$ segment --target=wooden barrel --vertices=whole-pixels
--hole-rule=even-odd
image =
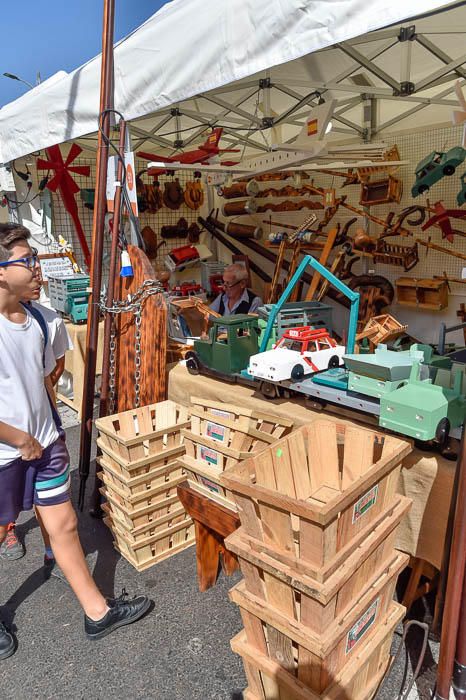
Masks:
[[[253,179],[249,181],[241,181],[235,183],[229,187],[223,187],[219,189],[219,195],[227,199],[233,199],[247,196],[252,197],[256,196],[259,191],[259,186],[256,180]]]
[[[242,238],[253,238],[259,241],[262,237],[262,228],[250,225],[241,224],[232,222],[227,222],[225,232],[229,235],[235,238],[241,239]]]
[[[254,214],[257,210],[257,204],[254,199],[247,199],[249,200],[236,201],[228,202],[223,205],[222,212],[224,216],[233,216]]]

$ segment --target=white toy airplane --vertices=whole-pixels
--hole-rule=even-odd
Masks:
[[[172,170],[189,170],[210,173],[221,173],[235,180],[241,179],[248,175],[252,176],[280,170],[297,169],[320,169],[324,163],[326,168],[332,167],[361,167],[373,165],[381,166],[386,164],[392,166],[404,164],[408,161],[384,161],[383,157],[387,147],[385,143],[350,144],[341,146],[329,144],[325,138],[336,101],[331,100],[312,109],[297,138],[290,144],[279,144],[270,151],[243,161],[230,167],[215,162],[192,164],[171,161],[168,167]],[[148,169],[167,168],[167,163],[162,161],[148,162]],[[305,165],[310,161],[319,161],[321,165]],[[334,162],[339,157],[351,162]]]

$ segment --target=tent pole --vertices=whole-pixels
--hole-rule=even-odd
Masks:
[[[122,208],[121,209],[123,172],[126,132],[126,122],[120,118],[119,125],[119,151],[120,157],[117,167],[112,232],[108,283],[106,303],[107,307],[112,306],[115,298],[115,291],[118,284],[118,250]],[[101,417],[108,415],[109,405],[110,357],[110,349],[112,322],[112,315],[106,311],[104,318],[104,330],[103,355],[99,415]],[[96,472],[94,482],[92,516],[101,517],[100,496],[99,488],[101,484]]]
[[[456,654],[454,666],[452,686],[457,699],[466,697],[466,573],[463,584],[462,601],[460,611],[459,625],[456,649]]]
[[[445,603],[442,626],[435,700],[448,700],[452,680],[455,652],[458,635],[459,617],[465,580],[466,550],[466,443],[465,435],[466,425],[463,425],[463,433],[459,458],[457,467],[459,471],[457,492],[452,494],[452,498],[456,500],[456,508],[447,584]],[[465,652],[463,643],[458,646],[461,653]],[[464,656],[457,660],[464,664]],[[461,629],[464,631],[464,624]]]
[[[114,26],[114,0],[104,0],[100,98],[99,121],[101,128],[98,133],[98,146],[96,162],[96,181],[95,204],[93,222],[91,262],[90,274],[92,291],[89,300],[89,314],[87,328],[83,400],[82,405],[82,418],[80,438],[80,450],[79,469],[80,479],[79,506],[82,511],[84,501],[85,487],[89,472],[92,437],[94,397],[99,326],[99,308],[102,274],[103,243],[106,207],[106,185],[108,161],[108,138],[110,130],[110,113],[105,113],[101,120],[101,113],[113,107],[113,48]]]

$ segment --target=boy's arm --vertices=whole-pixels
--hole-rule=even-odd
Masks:
[[[44,381],[47,392],[54,406],[56,407],[56,398],[54,388],[53,375],[53,371],[52,373],[45,377]]]
[[[18,449],[23,460],[28,461],[40,458],[42,454],[43,449],[39,442],[31,435],[4,422],[0,421],[0,442],[8,444]]]
[[[51,380],[52,386],[55,387],[59,380],[62,375],[65,368],[65,356],[56,359],[56,365],[54,369],[49,376]]]

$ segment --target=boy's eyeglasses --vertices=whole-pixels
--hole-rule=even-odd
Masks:
[[[32,255],[24,258],[17,259],[0,262],[0,267],[5,267],[13,265],[21,265],[25,267],[30,271],[34,271],[39,261],[38,252],[36,248],[31,248]]]

